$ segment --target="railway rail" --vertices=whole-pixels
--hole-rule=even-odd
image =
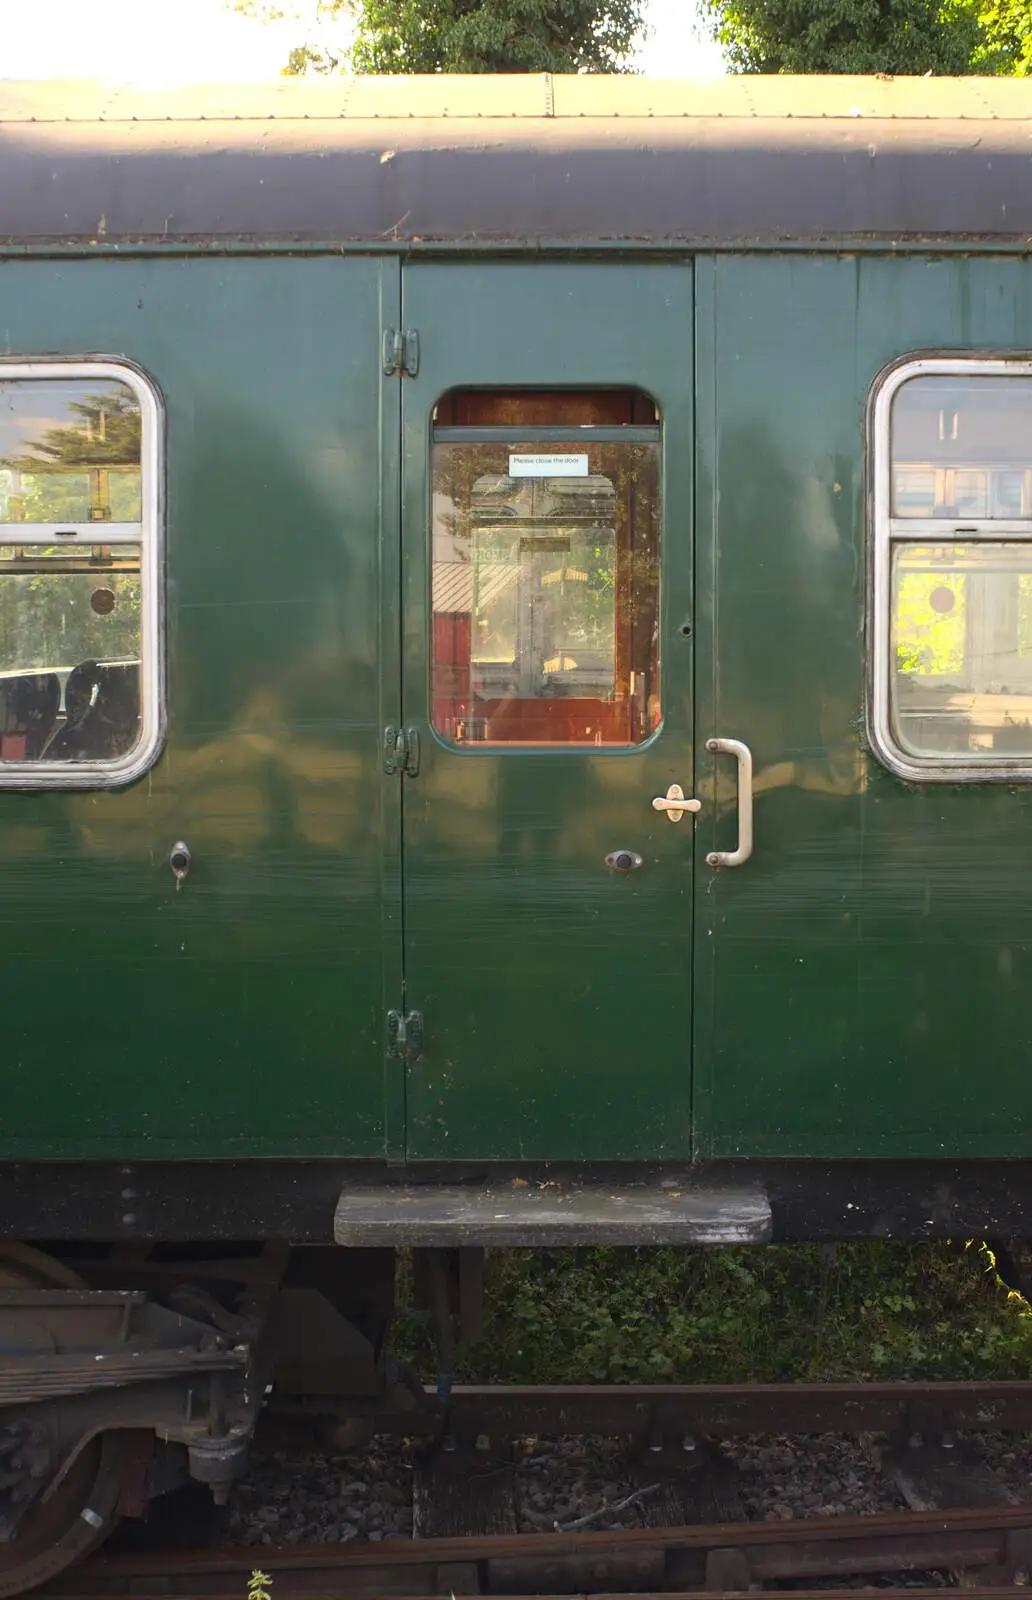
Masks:
[[[429,1385],[396,1388],[392,1405],[353,1409],[377,1433],[440,1435],[448,1432],[528,1434],[709,1434],[730,1438],[757,1433],[866,1432],[995,1430],[1032,1433],[1032,1382],[1012,1380],[993,1382],[886,1382],[710,1385],[454,1386],[443,1403]],[[297,1408],[276,1413],[283,1419],[306,1414]],[[316,1397],[308,1408],[317,1414],[321,1403]]]
[[[276,1600],[334,1594],[368,1600],[373,1596],[633,1594],[745,1593],[770,1580],[846,1577],[950,1568],[987,1575],[978,1592],[1016,1593],[1004,1577],[1025,1571],[1032,1529],[1032,1505],[862,1517],[816,1518],[785,1524],[732,1524],[509,1536],[472,1536],[274,1551],[241,1549],[98,1558],[40,1593],[84,1600],[121,1596],[242,1597],[256,1565],[271,1576]]]
[[[44,1592],[83,1600],[128,1595],[240,1596],[256,1564],[271,1575],[275,1600],[330,1594],[350,1597],[456,1595],[682,1595],[747,1592],[770,1582],[819,1582],[950,1571],[977,1580],[979,1594],[1011,1594],[1032,1575],[1032,1496],[1021,1504],[957,1434],[1032,1432],[1032,1383],[1006,1382],[638,1387],[456,1388],[444,1403],[418,1385],[401,1386],[392,1408],[367,1413],[365,1424],[380,1431],[407,1432],[422,1443],[414,1490],[414,1537],[272,1549],[268,1546],[100,1555]],[[752,1434],[830,1433],[882,1435],[884,1466],[910,1510],[864,1515],[813,1516],[786,1521],[747,1521],[704,1464],[717,1459],[712,1440]],[[516,1533],[512,1512],[512,1443],[519,1437],[606,1433],[626,1437],[639,1481],[658,1491],[643,1510],[644,1527],[567,1526],[548,1532]],[[305,1419],[298,1413],[268,1419],[272,1428],[296,1432]]]

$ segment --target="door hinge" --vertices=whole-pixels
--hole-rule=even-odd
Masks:
[[[397,728],[390,726],[384,729],[383,750],[383,767],[386,775],[394,775],[400,773],[413,777],[418,774],[420,748],[418,731],[414,728]]]
[[[382,341],[382,357],[383,371],[385,375],[406,375],[416,378],[419,368],[419,336],[416,330],[384,329]]]
[[[423,1046],[423,1017],[419,1011],[404,1012],[390,1009],[387,1014],[387,1054],[389,1059],[400,1059],[412,1066],[421,1058]]]

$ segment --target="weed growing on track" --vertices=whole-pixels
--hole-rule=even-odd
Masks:
[[[803,1381],[871,1379],[1032,1378],[1032,1309],[997,1277],[992,1253],[983,1245],[907,1245],[870,1241],[842,1246],[766,1246],[719,1249],[598,1249],[507,1252],[488,1256],[488,1304],[483,1339],[458,1359],[457,1381],[526,1383]],[[435,1365],[428,1318],[405,1295],[403,1279],[396,1348],[425,1378]]]

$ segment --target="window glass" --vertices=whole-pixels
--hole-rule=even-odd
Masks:
[[[141,595],[140,546],[118,546],[117,557],[107,550],[68,553],[64,548],[0,546],[0,761],[40,760],[70,762],[110,759],[126,755],[138,741],[140,713]]]
[[[0,382],[0,523],[39,523],[113,521],[137,522],[141,519],[141,406],[131,387],[117,381],[100,378],[94,380],[47,379]]]
[[[892,509],[893,516],[953,519],[1012,519],[1032,515],[1032,384],[1024,377],[978,377],[929,375],[911,378],[896,391],[891,411]]]
[[[158,639],[157,405],[145,384],[112,376],[111,363],[37,364],[0,364],[0,785],[30,785],[38,780],[79,786],[117,781],[143,770],[156,750],[160,723]]]
[[[974,542],[927,545],[900,541],[894,545],[892,568],[892,720],[895,737],[903,749],[918,757],[976,759],[990,763],[994,757],[1032,757],[1032,543]]]
[[[656,429],[635,428],[635,438],[620,439],[613,427],[600,442],[588,426],[546,441],[516,432],[497,440],[437,438],[433,448],[432,691],[434,727],[459,744],[534,744],[631,745],[642,741],[659,725],[659,444]]]

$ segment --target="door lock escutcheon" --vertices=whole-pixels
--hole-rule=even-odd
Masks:
[[[609,853],[605,858],[605,864],[613,871],[619,873],[626,873],[639,869],[643,864],[643,859],[641,855],[631,850],[622,849]]]
[[[654,810],[665,813],[670,822],[679,822],[685,812],[698,813],[701,809],[701,801],[693,797],[686,798],[680,784],[672,783],[669,787],[665,796],[656,797],[651,801]]]

